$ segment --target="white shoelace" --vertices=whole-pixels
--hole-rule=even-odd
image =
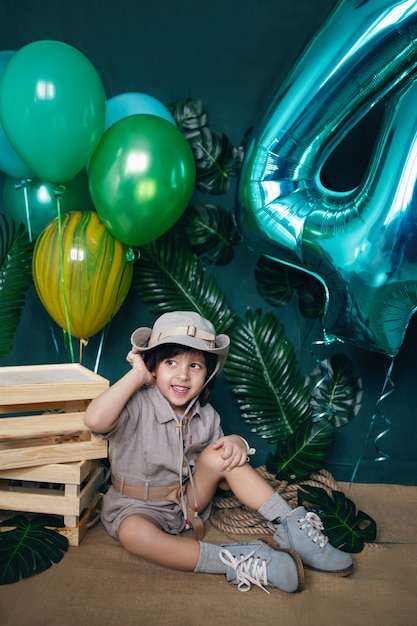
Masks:
[[[324,529],[323,523],[318,515],[313,512],[307,512],[306,515],[298,520],[301,525],[300,528],[303,530],[308,528],[307,537],[311,538],[314,543],[319,542],[319,547],[322,548],[327,544],[329,540],[327,536],[322,533]]]
[[[229,550],[222,548],[219,554],[221,560],[226,566],[230,567],[235,571],[236,577],[236,583],[239,591],[244,592],[249,591],[252,584],[256,585],[269,594],[270,592],[266,589],[264,585],[268,585],[266,565],[266,561],[254,556],[256,549],[245,555],[240,555],[240,558],[233,555]]]

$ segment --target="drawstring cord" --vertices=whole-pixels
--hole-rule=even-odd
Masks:
[[[186,505],[185,491],[183,483],[183,468],[187,467],[187,477],[188,477],[193,495],[194,503],[194,510],[193,514],[194,518],[198,518],[199,514],[199,507],[193,476],[189,462],[184,453],[184,446],[183,429],[186,416],[192,405],[189,405],[181,418],[175,414],[176,428],[178,435],[179,451],[180,449],[179,460],[179,467],[180,497],[181,507],[184,517],[186,531],[191,528],[190,521],[188,517],[187,504]]]

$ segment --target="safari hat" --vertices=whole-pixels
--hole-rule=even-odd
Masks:
[[[212,323],[195,312],[189,311],[176,311],[163,314],[156,320],[152,329],[148,327],[141,327],[135,330],[131,336],[132,346],[142,353],[164,344],[175,344],[214,354],[218,357],[218,371],[222,368],[227,357],[230,343],[229,337],[224,334],[217,335]]]

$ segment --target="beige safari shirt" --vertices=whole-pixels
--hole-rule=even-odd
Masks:
[[[157,387],[139,389],[129,400],[121,413],[116,427],[110,432],[100,436],[106,438],[109,443],[109,458],[113,476],[126,484],[154,487],[164,487],[180,483],[181,445],[183,446],[183,453],[193,473],[197,456],[211,443],[223,436],[219,415],[209,403],[203,407],[196,400],[186,429],[179,437],[175,412]],[[153,501],[137,501],[120,494],[111,486],[103,498],[102,521],[111,535],[117,537],[117,528],[124,517],[135,512],[145,512],[153,515],[168,532],[180,532],[183,526],[183,518],[180,508],[176,505]],[[184,479],[188,473],[187,462],[183,462],[181,472]]]

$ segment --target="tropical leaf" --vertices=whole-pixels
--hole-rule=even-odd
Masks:
[[[199,100],[188,98],[188,99],[177,101],[166,106],[176,121],[178,127],[187,139],[190,133],[195,133],[193,132],[207,126],[208,117],[201,100]]]
[[[17,329],[25,302],[25,294],[32,281],[32,273],[31,266],[32,262],[33,244],[29,240],[26,230],[22,223],[18,227],[4,216],[0,214],[0,357],[6,356],[12,349]]]
[[[261,255],[258,260],[257,266],[255,270],[255,277],[259,293],[273,306],[280,308],[288,305],[292,298],[297,295],[299,299],[298,303],[300,311],[303,316],[310,318],[320,317],[323,314],[325,305],[325,296],[323,287],[317,280],[308,273],[302,270],[278,261],[269,257]]]
[[[132,285],[143,301],[151,304],[151,312],[160,313],[175,310],[194,310],[213,322],[218,333],[226,332],[232,324],[234,315],[227,302],[215,279],[206,269],[184,239],[174,232],[169,233],[141,249],[140,259],[136,261]]]
[[[301,271],[272,259],[266,256],[261,255],[258,260],[255,272],[255,277],[259,293],[263,297],[273,306],[280,308],[286,306],[290,301],[298,288],[303,284],[304,278]]]
[[[64,537],[50,527],[59,527],[63,524],[55,516],[43,515],[35,516],[30,522],[24,515],[19,515],[13,518],[0,523],[0,584],[10,584],[42,572],[61,560],[68,548],[68,539]]]
[[[317,366],[311,375],[312,391],[312,408],[315,416],[323,415],[337,428],[350,422],[359,412],[363,395],[362,382],[356,368],[347,355],[341,353],[333,355],[329,360],[323,361],[324,367]]]
[[[295,431],[299,424],[305,421],[311,421],[309,390],[298,368],[292,346],[285,336],[282,325],[277,320],[273,313],[268,313],[262,318],[260,308],[253,313],[248,308],[246,316],[246,324],[237,317],[230,331],[231,339],[231,346],[225,368],[226,375],[239,406],[242,417],[254,426],[253,431],[262,437],[270,439],[272,443],[284,440]]]
[[[243,148],[235,148],[225,134],[211,131],[207,124],[208,117],[201,100],[186,99],[171,104],[167,107],[173,116],[179,128],[189,143],[194,156],[196,167],[196,190],[215,194],[224,194],[229,190],[230,180],[236,180],[240,169],[243,156]]]
[[[277,445],[275,455],[269,453],[266,460],[266,466],[269,472],[274,473],[278,480],[299,481],[304,479],[323,468],[323,462],[328,456],[334,441],[334,427],[325,420],[312,423],[301,423],[295,432],[288,437],[284,442]]]
[[[197,204],[188,207],[181,219],[181,224],[184,229],[192,249],[201,257],[203,262],[224,265],[230,263],[233,257],[233,246],[237,244],[241,239],[236,227],[232,214],[224,209],[213,205],[203,204]]]
[[[308,485],[302,485],[298,492],[298,503],[308,508],[313,507],[319,515],[324,527],[324,532],[333,546],[345,552],[356,553],[363,551],[364,543],[375,542],[377,531],[377,526],[374,520],[368,515],[361,511],[357,511],[354,503],[341,492],[332,490],[331,496],[324,489]]]
[[[305,280],[297,289],[299,310],[304,317],[311,319],[323,317],[325,311],[326,301],[326,294],[323,286],[320,281],[309,274],[305,272]]]
[[[240,152],[232,144],[224,133],[211,131],[207,126],[187,135],[187,138],[194,156],[196,167],[196,188],[200,191],[218,195],[226,193],[230,186],[230,179],[236,179],[240,166]]]

